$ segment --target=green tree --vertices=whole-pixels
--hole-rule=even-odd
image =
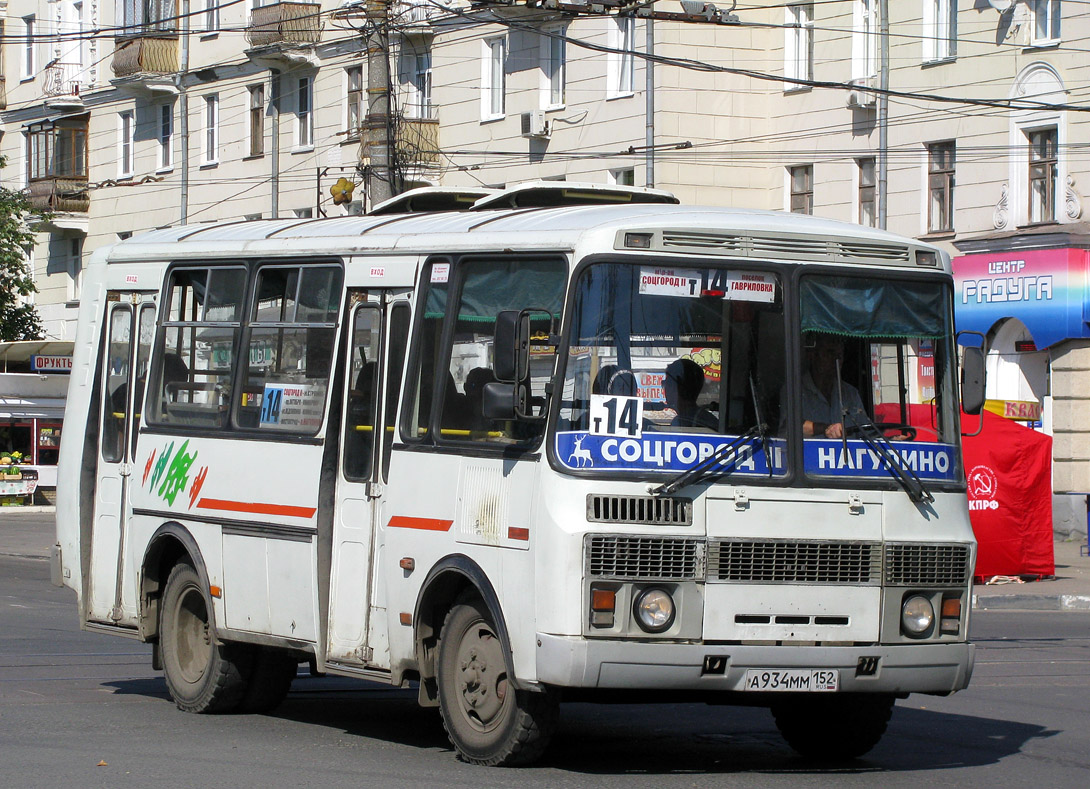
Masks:
[[[35,238],[26,221],[30,206],[27,196],[21,192],[12,190],[0,185],[0,341],[43,339],[44,332],[33,304],[24,303],[20,299],[37,291],[32,275],[27,264],[27,250],[33,246]],[[0,169],[7,162],[0,156]]]

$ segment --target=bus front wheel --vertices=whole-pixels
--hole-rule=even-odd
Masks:
[[[854,694],[809,697],[789,700],[771,706],[777,727],[787,743],[802,756],[822,761],[841,761],[860,757],[871,750],[880,741],[890,719],[895,699],[891,696],[875,694]]]
[[[482,601],[474,599],[455,606],[446,617],[441,633],[438,660],[438,685],[440,709],[446,731],[460,759],[470,763],[489,766],[526,764],[540,757],[556,727],[558,708],[556,694],[549,692],[529,692],[516,690],[507,672],[505,657],[506,647]]]
[[[243,652],[231,645],[216,644],[209,613],[210,604],[199,574],[192,565],[182,562],[174,566],[167,580],[163,596],[160,642],[164,674],[169,691],[178,708],[188,712],[202,713],[227,712],[236,708],[242,700],[247,686]]]

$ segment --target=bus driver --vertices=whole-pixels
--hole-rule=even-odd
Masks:
[[[844,436],[843,416],[846,408],[848,413],[853,414],[864,410],[863,402],[857,389],[852,385],[838,378],[839,362],[843,362],[844,346],[842,338],[827,334],[818,334],[812,347],[806,348],[806,368],[802,382],[803,437],[822,437],[839,439]]]

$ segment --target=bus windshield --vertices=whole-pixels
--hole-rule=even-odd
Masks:
[[[560,462],[571,468],[628,472],[683,471],[723,450],[726,454],[724,472],[780,476],[787,472],[782,443],[767,440],[780,421],[780,397],[785,379],[783,286],[777,273],[753,268],[664,266],[599,263],[584,268],[575,285],[571,334],[566,359],[555,451]]]
[[[799,292],[802,350],[798,375],[801,409],[799,423],[804,441],[804,471],[811,476],[880,477],[897,468],[897,456],[911,476],[925,480],[950,481],[958,477],[956,443],[960,428],[956,404],[952,359],[951,310],[948,288],[939,281],[909,281],[857,277],[813,275],[801,278]]]
[[[897,481],[915,501],[929,499],[927,481],[954,481],[958,476],[956,445],[958,430],[953,370],[949,290],[939,281],[814,274],[801,277],[796,291],[775,272],[750,265],[712,267],[598,263],[584,268],[575,283],[571,327],[554,449],[558,462],[569,469],[627,473],[708,471],[713,475],[776,477],[788,474],[788,442],[803,440],[801,476],[833,478],[858,477]],[[795,299],[799,305],[799,327],[786,325],[784,303]],[[797,368],[786,362],[792,332],[800,344]]]

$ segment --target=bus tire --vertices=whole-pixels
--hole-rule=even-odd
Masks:
[[[182,561],[172,568],[164,589],[160,629],[160,642],[164,674],[169,692],[177,707],[185,712],[202,713],[230,712],[238,707],[246,690],[247,656],[244,650],[234,645],[216,643],[209,614],[210,602],[199,574],[190,563]]]
[[[486,606],[477,598],[456,605],[448,614],[441,630],[437,668],[440,709],[445,729],[460,759],[469,763],[487,766],[507,766],[530,763],[542,754],[555,730],[558,716],[557,698],[553,692],[529,692],[516,690],[508,677],[505,657],[507,646],[498,634]]]
[[[246,689],[239,707],[239,712],[250,713],[268,713],[280,705],[285,698],[296,675],[299,660],[288,652],[272,648],[256,647],[251,671],[246,684]]]
[[[883,736],[891,716],[895,700],[893,696],[874,694],[848,694],[840,696],[820,697],[796,699],[772,705],[772,711],[777,727],[788,744],[800,755],[820,761],[844,761],[860,757],[870,751]]]

